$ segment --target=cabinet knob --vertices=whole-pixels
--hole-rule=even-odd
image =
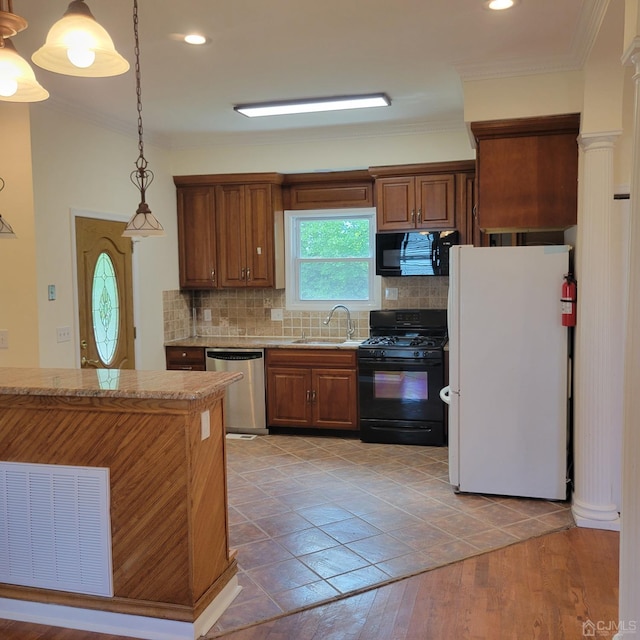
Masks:
[[[417,218],[417,222],[420,223],[421,221],[421,209],[418,210]]]
[[[246,279],[248,282],[251,278],[250,277],[250,270],[248,267],[246,270]]]
[[[411,221],[414,222],[415,220],[415,210],[411,210],[411,215],[410,213]]]
[[[212,269],[211,272],[211,279],[213,283],[215,283],[216,275],[215,270]]]

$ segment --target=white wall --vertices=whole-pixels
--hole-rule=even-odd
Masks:
[[[2,140],[2,151],[0,155],[0,175],[6,183],[4,190],[0,193],[0,213],[14,229],[18,239],[0,240],[0,330],[8,331],[8,349],[0,349],[0,366],[38,366],[38,312],[36,298],[36,272],[35,263],[36,245],[34,233],[34,212],[31,171],[31,155],[29,141],[29,111],[27,105],[2,102],[0,106],[0,136]]]
[[[464,127],[434,132],[415,128],[394,133],[380,131],[380,135],[355,136],[352,131],[327,129],[320,134],[307,131],[294,141],[291,133],[267,134],[243,137],[233,143],[222,140],[214,146],[178,149],[172,151],[172,169],[175,175],[185,175],[215,173],[270,172],[293,173],[336,170],[365,169],[369,166],[437,162],[473,159],[475,155]]]
[[[128,179],[138,155],[137,138],[107,130],[65,114],[46,104],[31,106],[31,125],[37,254],[37,294],[40,347],[40,367],[77,367],[79,362],[79,350],[77,333],[77,311],[74,305],[74,272],[75,248],[72,244],[71,209],[130,218],[139,203],[139,193]],[[137,330],[136,351],[138,369],[164,369],[162,290],[178,288],[178,273],[175,192],[166,151],[145,144],[145,155],[156,178],[147,193],[147,201],[167,232],[165,237],[144,239],[136,243],[134,254],[134,307]],[[56,327],[72,326],[72,342],[56,343]],[[56,284],[57,298],[53,303],[46,298],[48,284]]]

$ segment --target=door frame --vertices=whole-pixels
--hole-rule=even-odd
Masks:
[[[73,250],[72,262],[73,298],[73,334],[76,338],[74,345],[74,360],[77,368],[81,368],[81,355],[77,336],[79,336],[79,309],[77,256],[76,233],[76,218],[80,217],[127,223],[131,216],[127,215],[92,211],[70,208],[71,245]],[[132,279],[133,319],[134,327],[137,327],[140,316],[138,289],[139,276],[138,253],[134,247],[132,258]],[[137,369],[140,363],[140,345],[138,340],[134,338],[134,352]],[[141,238],[131,238],[134,246]]]

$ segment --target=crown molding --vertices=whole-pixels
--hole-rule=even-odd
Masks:
[[[580,69],[584,66],[595,42],[606,13],[610,0],[586,0],[569,52],[561,56],[549,56],[546,60],[539,57],[504,60],[502,63],[490,62],[474,62],[455,65],[456,70],[462,80],[478,80],[550,73],[573,71]]]

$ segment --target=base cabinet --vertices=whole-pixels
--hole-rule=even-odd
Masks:
[[[356,356],[354,350],[306,349],[274,349],[266,351],[267,412],[269,426],[356,430],[358,426]]]
[[[203,347],[187,347],[170,346],[165,347],[166,363],[167,370],[201,371],[205,371],[205,353]]]

